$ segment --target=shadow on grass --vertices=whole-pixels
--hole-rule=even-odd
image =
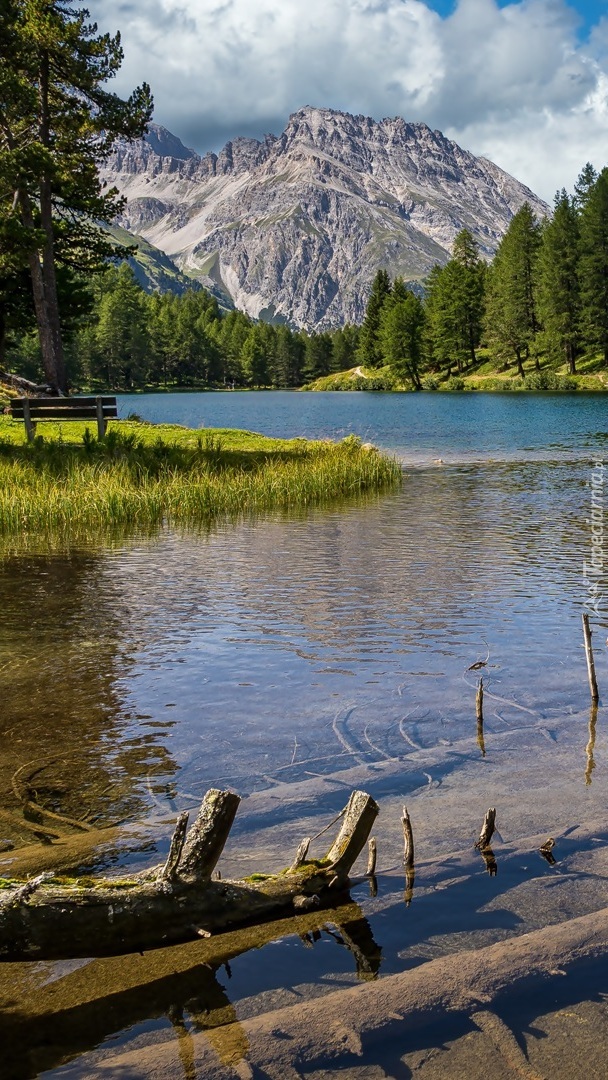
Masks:
[[[169,472],[173,474],[190,474],[200,469],[207,471],[253,471],[269,465],[302,462],[323,453],[323,447],[303,441],[279,449],[255,448],[227,448],[221,436],[203,433],[198,436],[194,446],[157,438],[151,442],[146,442],[134,433],[109,430],[103,441],[93,437],[87,429],[79,443],[38,435],[31,443],[17,444],[0,438],[0,459],[25,465],[37,471],[58,476],[66,475],[79,465],[110,466],[120,464],[139,476],[157,477]]]

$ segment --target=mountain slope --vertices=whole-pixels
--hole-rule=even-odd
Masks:
[[[513,215],[527,199],[539,216],[549,209],[532,192],[488,160],[476,157],[424,124],[410,124],[399,118],[376,121],[335,111],[306,107],[293,115],[280,138],[235,139],[219,153],[201,157],[160,126],[152,125],[147,138],[133,145],[119,144],[103,175],[127,196],[128,202],[121,223],[166,253],[182,270],[228,291],[235,304],[253,316],[286,320],[296,326],[318,329],[361,320],[371,281],[380,266],[413,282],[424,278],[435,263],[445,263],[458,230],[466,226],[476,236],[484,253],[492,256]]]

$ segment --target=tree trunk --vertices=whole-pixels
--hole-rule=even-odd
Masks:
[[[44,326],[44,334],[41,333],[42,358],[45,375],[51,386],[60,393],[68,393],[62,342],[56,278],[51,183],[46,172],[40,182],[40,224],[45,238],[39,262],[42,288],[40,311],[35,295],[36,313],[39,327]],[[47,51],[43,51],[40,68],[40,135],[42,144],[48,149],[50,144],[49,73],[49,57]]]
[[[285,909],[293,911],[321,905],[322,896],[331,899],[347,886],[350,869],[366,842],[379,809],[374,800],[363,792],[352,792],[340,833],[324,859],[305,862],[295,870],[275,875],[260,874],[246,881],[209,880],[223,848],[240,800],[232,792],[211,790],[205,797],[195,823],[184,840],[185,824],[181,815],[168,862],[153,869],[119,879],[67,879],[46,874],[25,882],[10,882],[0,893],[0,959],[89,956],[143,949],[183,941],[245,923],[263,921]]]
[[[525,373],[523,367],[521,355],[521,350],[517,347],[515,351],[516,353],[516,360],[518,373],[522,379],[525,378]]]

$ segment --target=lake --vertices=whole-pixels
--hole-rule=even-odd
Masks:
[[[343,911],[316,915],[298,936],[287,924],[233,949],[226,967],[202,960],[207,943],[193,943],[189,954],[163,950],[138,973],[118,960],[5,966],[1,1036],[29,1049],[8,1054],[8,1077],[25,1077],[146,1076],[149,1047],[173,1045],[187,1079],[183,1036],[212,1031],[228,1078],[234,1062],[219,1036],[246,1018],[420,964],[437,956],[484,945],[604,906],[606,882],[607,749],[604,706],[591,715],[580,616],[590,599],[599,688],[607,686],[607,577],[584,572],[592,562],[592,490],[600,506],[608,429],[605,398],[593,395],[215,393],[122,396],[119,414],[190,426],[240,427],[280,437],[340,438],[352,432],[391,452],[404,464],[403,489],[328,509],[220,523],[197,533],[174,530],[77,542],[10,541],[0,563],[4,689],[1,754],[0,839],[8,829],[24,773],[50,810],[101,824],[147,822],[147,838],[108,855],[113,865],[151,865],[165,852],[176,814],[195,807],[209,786],[231,787],[244,798],[221,865],[224,876],[279,869],[289,862],[299,842],[334,819],[352,788],[363,787],[379,800],[377,892],[361,881]],[[413,897],[404,903],[400,812],[406,801],[416,835],[417,869]],[[474,846],[487,807],[498,807],[497,875],[490,876]],[[532,1054],[546,1052],[527,1030],[539,1003],[532,1000],[508,1021]],[[596,1008],[595,975],[584,990],[571,987],[555,1009]],[[480,676],[485,686],[483,737],[476,727],[475,698]],[[538,846],[549,834],[557,839],[554,866],[538,856]],[[403,1075],[416,1075],[414,1045],[399,1049]],[[353,1076],[382,1076],[380,1058],[370,1057]],[[458,1061],[464,1032],[445,1031]],[[37,842],[27,826],[19,841]]]

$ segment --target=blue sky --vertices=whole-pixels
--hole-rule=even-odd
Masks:
[[[580,20],[579,34],[586,36],[594,25],[599,22],[600,18],[608,14],[608,3],[604,0],[568,0],[569,6],[576,10]],[[452,14],[457,5],[457,0],[428,0],[428,6],[434,10],[442,16],[447,16]],[[515,0],[497,0],[497,7],[504,8]]]
[[[103,29],[121,31],[126,58],[115,88],[122,94],[144,79],[151,83],[156,102],[155,119],[198,151],[217,150],[230,138],[282,132],[289,115],[304,105],[331,107],[378,118],[398,115],[436,127],[474,153],[486,155],[549,201],[558,187],[571,189],[582,166],[589,160],[598,168],[608,164],[608,0],[401,0],[87,0],[93,16]]]

